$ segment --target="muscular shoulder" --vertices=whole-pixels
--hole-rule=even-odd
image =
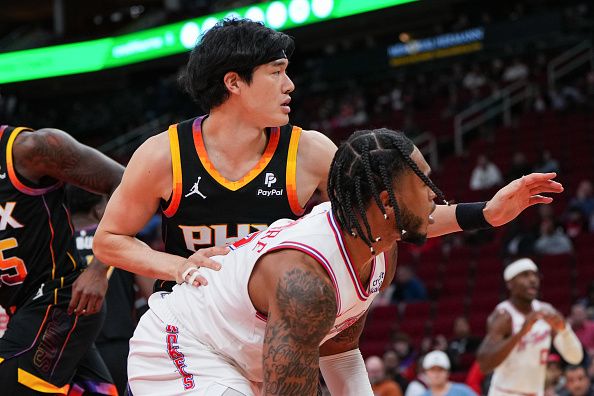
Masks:
[[[512,333],[512,319],[510,313],[506,310],[502,308],[496,308],[489,316],[487,320],[487,332],[497,334],[502,336],[506,336]]]
[[[68,158],[69,151],[73,150],[73,145],[75,144],[75,140],[65,132],[57,129],[45,128],[33,132],[25,131],[20,133],[15,140],[13,148],[13,156],[18,165],[27,169],[27,170],[42,166],[57,159]]]
[[[335,144],[326,136],[319,132],[310,130],[304,130],[300,139],[298,151],[297,169],[297,179],[298,185],[308,190],[308,185],[312,192],[316,190],[320,192],[322,200],[327,200],[327,183],[328,175],[331,163],[337,148]],[[300,196],[300,202],[303,206],[308,201],[311,195],[309,190],[306,198]]]
[[[130,185],[129,180],[133,180],[135,184],[141,184],[146,187],[148,185],[152,191],[157,191],[158,195],[165,200],[169,198],[172,190],[172,170],[171,155],[168,134],[167,132],[162,132],[146,140],[134,153],[127,167],[122,186]]]
[[[337,149],[336,145],[325,135],[317,131],[311,130],[303,130],[300,138],[298,155],[303,158],[314,159],[317,161],[322,161],[330,163]]]

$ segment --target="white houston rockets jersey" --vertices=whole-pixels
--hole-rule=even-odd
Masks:
[[[285,249],[298,250],[316,259],[327,271],[335,288],[337,300],[337,311],[335,325],[323,340],[327,340],[354,323],[367,311],[374,297],[378,294],[386,273],[386,262],[383,254],[378,255],[374,260],[368,288],[362,285],[348,255],[338,225],[333,217],[329,203],[324,203],[313,209],[312,213],[298,220],[280,220],[273,223],[268,230],[252,234],[234,244],[229,255],[214,257],[223,265],[219,272],[204,270],[200,272],[209,281],[207,286],[195,287],[185,284],[174,286],[172,294],[156,293],[149,299],[149,306],[162,321],[180,326],[182,330],[238,367],[250,381],[263,382],[262,359],[266,317],[255,310],[248,293],[248,281],[258,259],[269,252]]]
[[[551,344],[551,327],[547,322],[541,319],[536,322],[530,331],[522,338],[503,362],[495,369],[488,395],[544,395],[546,363]],[[496,310],[504,310],[511,314],[513,335],[519,332],[525,321],[525,316],[516,309],[510,301],[506,300],[497,305]],[[553,310],[550,304],[533,299],[532,310]]]

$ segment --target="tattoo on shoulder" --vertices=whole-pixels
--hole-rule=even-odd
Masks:
[[[320,341],[325,336],[328,329],[326,323],[334,321],[336,314],[336,306],[335,293],[329,279],[322,278],[316,273],[299,269],[293,269],[287,273],[279,283],[276,294],[277,302],[287,324],[292,331],[291,335],[299,342],[307,342],[312,339]]]
[[[319,342],[324,338],[335,319],[336,311],[336,304],[334,291],[329,279],[325,279],[313,272],[300,269],[293,269],[284,275],[277,287],[276,293],[277,303],[283,319],[270,321],[266,329],[264,348],[264,371],[266,394],[275,395],[315,395],[317,391],[319,366]]]

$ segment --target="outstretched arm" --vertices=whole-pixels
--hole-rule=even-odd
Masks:
[[[98,151],[79,142],[65,132],[57,129],[46,128],[31,132],[23,132],[17,137],[13,150],[15,165],[19,173],[31,181],[37,182],[44,177],[49,177],[75,185],[86,190],[101,194],[111,194],[120,182],[124,169],[121,165]]]
[[[319,264],[307,256],[301,254],[303,261],[285,270],[273,280],[268,305],[268,321],[265,334],[263,359],[264,377],[264,395],[303,396],[315,396],[317,392],[319,365],[319,344],[328,333],[334,323],[337,308],[334,288],[327,274],[322,273]]]
[[[502,188],[487,202],[483,212],[484,218],[490,225],[497,227],[505,224],[516,218],[520,213],[530,206],[538,204],[550,204],[554,198],[542,196],[543,193],[559,193],[563,191],[563,185],[553,180],[557,173],[533,173],[515,180]],[[463,230],[461,229],[456,216],[456,205],[438,205],[433,215],[435,222],[429,225],[428,232],[428,237],[434,237]]]

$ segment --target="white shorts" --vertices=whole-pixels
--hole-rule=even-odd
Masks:
[[[165,323],[150,309],[142,316],[131,340],[128,361],[128,377],[130,392],[135,396],[162,396],[167,395],[218,396],[237,395],[254,396],[261,394],[261,384],[252,382],[245,378],[235,366],[200,343],[176,323]]]

